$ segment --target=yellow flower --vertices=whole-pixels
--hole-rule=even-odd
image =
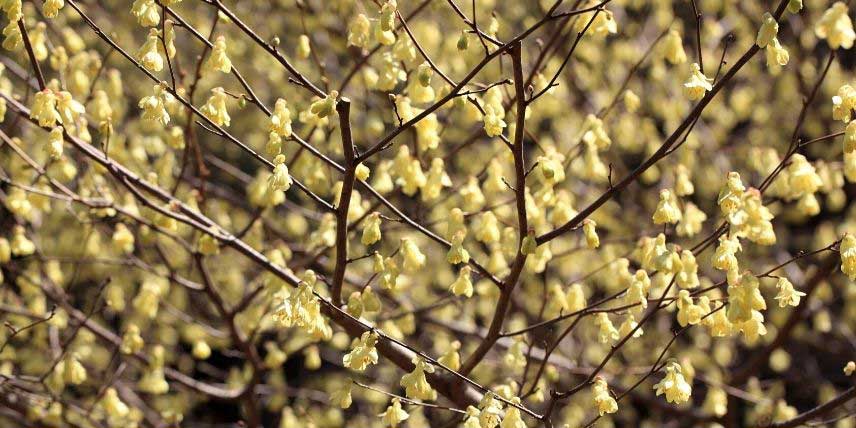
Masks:
[[[612,142],[604,127],[602,119],[599,118],[592,114],[588,114],[585,120],[584,127],[585,131],[582,138],[584,142],[595,147],[600,150],[608,149]]]
[[[55,18],[58,14],[59,10],[64,6],[64,0],[45,0],[43,7],[43,13],[46,18]]]
[[[788,175],[788,183],[791,197],[796,198],[808,194],[814,194],[823,183],[814,166],[801,154],[794,154],[791,159],[791,162],[787,169]]]
[[[799,12],[803,7],[803,0],[789,0],[787,7],[788,12],[795,14],[799,13]]]
[[[736,257],[736,253],[742,251],[742,247],[737,237],[735,236],[722,235],[719,239],[719,244],[716,249],[713,260],[713,267],[717,269],[732,273],[735,273],[738,268],[738,262]]]
[[[372,364],[376,364],[378,360],[378,354],[375,345],[380,337],[373,331],[367,331],[362,334],[360,338],[355,340],[351,351],[343,357],[343,363],[345,367],[358,371],[362,371]]]
[[[4,27],[2,33],[5,38],[2,43],[3,48],[10,51],[16,51],[20,49],[23,44],[23,36],[18,25],[18,20],[10,20],[6,27]]]
[[[856,88],[855,88],[848,84],[843,84],[838,90],[836,95],[832,97],[832,102],[833,106],[832,115],[834,120],[840,120],[846,123],[850,121],[851,117],[852,111],[856,106]]]
[[[453,236],[450,249],[447,254],[447,261],[452,264],[467,263],[469,262],[470,258],[469,252],[463,248],[463,241],[465,237],[465,232],[459,231]]]
[[[367,46],[371,24],[368,18],[364,14],[360,13],[352,19],[348,29],[348,45],[351,45],[363,48]]]
[[[144,341],[140,334],[140,329],[135,323],[130,323],[123,334],[120,350],[123,354],[130,355],[139,352],[144,347]]]
[[[671,191],[667,189],[662,189],[659,194],[659,203],[653,215],[653,222],[656,224],[674,224],[681,220],[682,214]]]
[[[413,371],[407,374],[403,375],[400,381],[400,385],[405,388],[405,393],[408,398],[420,400],[435,400],[437,395],[428,382],[425,373],[433,373],[436,369],[427,363],[422,357],[416,356],[413,361],[414,367]]]
[[[285,156],[280,154],[276,156],[273,163],[275,164],[272,175],[268,179],[268,192],[284,191],[288,190],[292,184],[292,179],[289,173],[288,167],[285,163]]]
[[[448,349],[438,360],[439,363],[453,370],[458,370],[460,367],[460,355],[459,351],[461,346],[460,342],[456,340],[450,344]]]
[[[638,324],[633,314],[631,313],[626,315],[625,319],[619,327],[619,335],[622,337],[626,337],[633,331],[633,338],[637,338],[642,336],[644,334],[644,330],[641,328],[637,328]]]
[[[728,173],[726,184],[720,191],[717,202],[722,212],[727,216],[732,214],[737,211],[741,207],[743,199],[743,192],[745,191],[745,187],[742,182],[739,173],[732,171]]]
[[[54,160],[57,160],[61,158],[63,153],[63,144],[64,140],[63,133],[63,128],[59,126],[52,129],[49,134],[47,150],[50,158]]]
[[[10,261],[12,255],[11,250],[11,246],[8,240],[4,237],[0,237],[0,263],[6,263]]]
[[[298,37],[296,52],[298,57],[302,59],[308,58],[311,53],[310,39],[307,35],[303,34]]]
[[[296,290],[288,291],[283,290],[284,295],[274,296],[278,304],[274,312],[274,319],[285,327],[296,326],[304,329],[309,335],[317,340],[329,340],[332,336],[332,329],[321,312],[321,304],[312,290],[318,278],[313,271],[307,269]]]
[[[163,68],[164,60],[161,54],[160,37],[159,39],[160,32],[154,28],[150,28],[146,41],[137,53],[137,60],[148,70],[152,72],[160,72]]]
[[[484,129],[488,136],[493,137],[500,136],[507,125],[503,118],[495,111],[494,106],[488,105],[484,107],[485,113],[483,118],[484,124]]]
[[[701,318],[705,315],[703,309],[699,306],[694,304],[692,298],[687,290],[680,290],[678,296],[676,303],[678,308],[677,319],[682,328],[688,325],[695,325],[701,322]]]
[[[694,62],[691,66],[691,72],[687,82],[684,83],[684,94],[691,100],[698,100],[704,97],[706,92],[712,90],[712,79],[708,78],[702,73],[698,64]]]
[[[676,282],[679,287],[687,289],[695,288],[699,286],[699,280],[697,271],[698,269],[698,264],[692,252],[688,250],[683,250],[681,253],[681,269],[676,275]]]
[[[481,427],[482,428],[495,428],[501,422],[502,403],[495,399],[495,394],[492,392],[488,392],[483,397],[479,404],[480,412],[478,415],[478,421]]]
[[[119,398],[116,389],[112,387],[110,387],[105,390],[104,395],[100,400],[100,404],[106,414],[113,418],[120,419],[126,417],[130,411],[129,407]]]
[[[380,213],[374,212],[365,219],[365,224],[362,233],[361,241],[363,245],[369,246],[377,242],[381,239],[381,232],[380,228],[381,222]]]
[[[200,360],[206,360],[211,354],[211,349],[209,345],[203,340],[198,340],[194,342],[192,350],[192,355],[195,359]]]
[[[852,375],[856,369],[856,362],[852,361],[848,361],[843,370],[844,374],[848,376]]]
[[[844,274],[848,276],[850,280],[856,280],[856,237],[848,233],[843,238],[840,244],[841,270]]]
[[[163,368],[158,367],[146,370],[141,378],[138,382],[137,387],[144,392],[155,395],[161,395],[167,393],[169,390],[169,384],[165,381]]]
[[[224,36],[218,36],[214,43],[209,56],[202,68],[207,71],[220,71],[224,73],[230,73],[232,68],[232,63],[226,52],[226,40]]]
[[[663,46],[664,56],[671,64],[676,65],[686,62],[687,57],[683,47],[681,35],[676,29],[671,29],[665,37],[663,41]]]
[[[27,256],[32,255],[35,251],[35,244],[26,237],[24,228],[17,224],[13,229],[13,233],[10,245],[11,254],[15,256]]]
[[[683,403],[688,401],[692,392],[691,387],[686,381],[682,372],[681,366],[676,362],[670,362],[666,367],[666,377],[654,386],[657,396],[665,394],[667,402],[678,404]]]
[[[207,233],[203,233],[200,237],[197,242],[197,249],[201,254],[206,255],[214,255],[219,253],[219,243],[217,239],[213,236]]]
[[[626,90],[623,96],[623,100],[625,107],[627,111],[632,113],[638,110],[641,103],[639,96],[631,90]]]
[[[88,376],[85,367],[80,362],[76,353],[71,353],[60,363],[63,365],[62,372],[66,383],[73,385],[79,385],[84,382],[85,382]]]
[[[401,252],[403,259],[402,266],[405,272],[414,272],[422,268],[426,262],[426,258],[417,245],[411,238],[401,238]]]
[[[618,409],[617,401],[613,398],[609,392],[608,386],[605,380],[601,376],[597,376],[593,382],[592,391],[592,395],[599,414],[600,415],[616,413]]]
[[[595,315],[595,324],[599,329],[598,338],[601,343],[613,343],[619,340],[619,333],[616,329],[606,313],[600,312]]]
[[[832,49],[837,49],[840,47],[847,49],[851,48],[856,38],[851,20],[848,14],[848,6],[843,2],[837,1],[828,9],[824,13],[815,26],[815,33],[818,38],[826,40]]]
[[[53,127],[57,122],[62,120],[60,115],[56,108],[57,104],[58,98],[54,91],[46,89],[35,94],[32,106],[30,112],[30,118],[38,121],[39,126],[44,127]]]
[[[768,12],[763,15],[762,24],[758,32],[756,39],[756,45],[761,48],[764,48],[776,38],[779,26],[778,23],[772,15]]]
[[[604,37],[610,34],[615,34],[617,31],[617,24],[611,11],[604,9],[600,9],[581,14],[575,21],[574,31],[580,33],[590,21],[592,21],[586,34],[590,34],[594,37]],[[600,3],[595,0],[590,0],[586,2],[586,7],[591,7]]]
[[[170,120],[170,116],[166,109],[167,105],[174,100],[173,96],[165,90],[163,86],[158,84],[153,86],[153,95],[142,98],[137,106],[143,110],[142,119],[153,123],[159,123],[163,126],[167,125]]]
[[[137,19],[140,25],[146,27],[155,27],[160,21],[159,9],[154,0],[135,0],[132,6],[131,12]]]
[[[759,280],[750,272],[746,270],[740,277],[736,284],[728,286],[728,304],[727,313],[729,321],[736,323],[751,321],[754,311],[766,310],[766,303],[759,289]]]
[[[289,138],[292,134],[292,124],[291,113],[287,106],[286,100],[280,98],[275,101],[274,111],[270,117],[269,131],[278,135],[283,138]]]
[[[517,407],[509,406],[507,409],[500,425],[501,428],[526,428],[526,425],[522,418],[521,411]],[[520,405],[522,401],[517,397],[513,397],[510,401],[515,404]]]
[[[794,306],[798,306],[801,297],[807,294],[796,290],[791,282],[786,278],[780,277],[777,282],[776,286],[778,290],[778,294],[774,298],[779,301],[779,307]]]
[[[218,126],[222,126],[229,127],[231,119],[226,108],[226,102],[227,96],[222,87],[216,87],[211,90],[212,94],[206,103],[199,109],[201,113]]]
[[[425,178],[425,182],[421,189],[422,201],[433,201],[440,197],[443,188],[451,186],[452,184],[451,180],[445,170],[443,158],[437,158],[432,159],[431,166]]]
[[[325,118],[334,112],[336,107],[338,95],[338,91],[332,90],[324,99],[319,99],[313,102],[310,107],[310,112],[319,118]]]
[[[403,410],[399,398],[393,398],[390,405],[384,412],[378,415],[386,425],[388,428],[395,428],[402,422],[409,418],[409,414]]]
[[[693,237],[701,231],[703,223],[707,219],[707,215],[694,204],[690,202],[685,203],[685,208],[682,219],[676,227],[677,235],[683,237]]]
[[[381,8],[381,13],[379,21],[382,31],[390,31],[394,29],[395,13],[397,9],[397,0],[386,0]]]
[[[368,166],[361,163],[356,166],[355,171],[355,176],[357,180],[365,181],[370,177],[371,171]]]
[[[593,249],[600,247],[600,241],[598,235],[596,231],[596,221],[589,219],[583,220],[583,231],[586,242],[588,248]]]
[[[345,384],[337,388],[331,393],[330,400],[331,402],[336,403],[337,406],[342,409],[346,409],[350,407],[352,403],[352,398],[351,394],[352,388],[352,382],[348,380]]]
[[[782,46],[777,38],[773,38],[766,48],[766,58],[767,66],[774,69],[785,65],[789,62],[789,54],[786,48]]]
[[[464,266],[459,272],[457,279],[452,283],[449,289],[455,296],[462,296],[471,297],[473,293],[473,285],[470,278],[472,270],[469,266]]]
[[[480,216],[480,220],[474,231],[474,236],[477,240],[486,244],[491,244],[499,241],[500,237],[500,232],[498,219],[497,219],[495,214],[491,211],[487,211]]]

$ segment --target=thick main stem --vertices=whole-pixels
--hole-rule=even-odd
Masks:
[[[526,256],[521,250],[523,238],[528,234],[528,227],[525,198],[526,186],[525,180],[526,174],[523,147],[526,103],[522,64],[521,43],[517,42],[508,50],[512,60],[517,104],[515,134],[512,148],[514,160],[515,177],[515,197],[518,225],[518,252],[513,263],[509,274],[503,283],[496,309],[486,336],[477,348],[463,364],[459,372],[466,376],[474,369],[495,344],[499,337],[510,306],[512,294],[516,286],[525,264]]]
[[[350,113],[350,101],[346,98],[341,98],[336,107],[339,117],[343,151],[345,158],[345,169],[339,201],[336,211],[336,262],[334,271],[331,295],[334,304],[341,305],[342,299],[342,291],[348,255],[348,217],[350,204],[355,182],[355,174],[357,163],[353,144],[349,117]]]

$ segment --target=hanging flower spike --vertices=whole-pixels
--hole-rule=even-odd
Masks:
[[[423,358],[416,356],[413,361],[414,367],[413,371],[403,376],[400,381],[400,385],[405,388],[405,393],[408,398],[419,400],[435,400],[437,395],[428,382],[425,373],[434,373],[435,368],[427,363]]]
[[[850,49],[856,39],[856,33],[853,28],[852,22],[848,14],[848,6],[843,2],[837,1],[828,9],[824,13],[815,26],[815,33],[818,38],[827,40],[827,42],[832,49],[837,49],[841,47],[845,49]]]
[[[599,415],[610,414],[616,413],[618,409],[617,401],[613,398],[609,392],[608,386],[604,378],[598,375],[593,382],[592,391],[592,396]]]
[[[777,282],[776,287],[779,293],[773,298],[779,302],[779,307],[793,306],[795,307],[799,305],[801,297],[806,296],[806,293],[795,290],[793,284],[786,278],[780,277]]]
[[[449,289],[456,296],[462,296],[471,297],[473,293],[473,285],[470,278],[473,269],[468,266],[464,266],[459,272],[457,279],[452,283]]]
[[[583,220],[583,230],[586,242],[588,248],[593,249],[600,247],[600,242],[599,237],[596,231],[596,221],[589,219]]]
[[[160,20],[159,9],[154,0],[135,0],[132,5],[131,12],[137,19],[140,25],[146,27],[153,27],[159,24]]]
[[[856,280],[856,237],[848,233],[845,235],[840,244],[839,250],[841,259],[841,271],[851,280]]]
[[[683,45],[682,39],[680,33],[675,29],[671,29],[665,37],[663,44],[664,57],[665,57],[667,61],[674,65],[681,64],[687,61],[687,57]]]
[[[483,118],[485,131],[489,137],[495,137],[501,135],[504,129],[507,125],[503,118],[496,113],[493,106],[489,105],[484,107],[485,113]]]
[[[674,224],[680,221],[682,214],[671,191],[667,189],[660,190],[658,206],[653,215],[653,220],[655,224]]]
[[[216,87],[211,90],[212,95],[208,99],[207,103],[200,108],[200,112],[215,124],[222,127],[229,127],[231,119],[228,113],[226,106],[227,95],[222,87]]]
[[[29,117],[38,121],[39,126],[44,127],[52,127],[58,122],[62,120],[60,115],[56,108],[58,99],[55,93],[51,89],[46,89],[35,94]]]
[[[153,94],[149,96],[142,98],[137,106],[143,110],[142,120],[160,124],[165,127],[170,121],[170,116],[166,109],[167,105],[174,100],[173,96],[165,90],[163,85],[158,84],[153,86]]]
[[[759,280],[750,272],[746,271],[740,277],[736,284],[727,286],[728,302],[727,313],[729,320],[733,323],[737,323],[746,322],[751,320],[754,312],[766,309],[766,304],[759,288]]]
[[[223,73],[230,73],[232,69],[232,63],[226,52],[226,39],[223,35],[217,37],[211,49],[211,52],[208,58],[204,64],[203,69],[207,71],[219,71]]]
[[[712,79],[708,78],[702,73],[698,64],[694,62],[691,66],[691,73],[686,83],[684,83],[684,93],[690,100],[694,101],[703,98],[708,91],[712,90]]]
[[[688,401],[692,392],[691,387],[686,381],[682,372],[681,366],[676,362],[669,362],[666,367],[666,377],[654,386],[657,396],[665,394],[667,402],[678,404],[683,403]]]
[[[763,15],[762,24],[756,36],[756,45],[761,48],[767,47],[777,35],[779,27],[779,24],[771,14],[768,12]]]
[[[150,28],[146,41],[137,53],[137,59],[149,72],[159,72],[163,69],[164,61],[160,49],[160,32],[154,28]]]
[[[363,48],[367,46],[370,34],[371,24],[368,18],[363,14],[361,13],[354,17],[349,26],[348,31],[348,45],[351,46],[351,45]]]
[[[272,192],[279,191],[287,191],[292,184],[292,179],[289,173],[288,167],[285,163],[285,156],[281,154],[276,156],[273,162],[275,166],[272,174],[268,180],[268,191]]]
[[[402,266],[405,272],[412,273],[419,270],[425,265],[426,259],[425,255],[420,250],[416,243],[410,238],[401,238],[401,251],[403,259],[403,263]]]
[[[378,415],[386,426],[390,428],[397,428],[399,424],[409,418],[409,414],[405,411],[404,411],[398,398],[393,398],[390,405],[384,412]]]
[[[61,159],[63,152],[63,128],[60,126],[53,128],[50,132],[48,142],[47,151],[51,159],[56,160]]]
[[[466,233],[463,231],[459,231],[453,236],[450,249],[447,254],[447,261],[452,264],[468,263],[470,259],[469,252],[463,248],[463,243]]]
[[[381,223],[380,213],[374,212],[365,219],[365,225],[362,232],[361,243],[366,246],[369,246],[381,240],[381,231],[380,227]]]
[[[619,333],[606,313],[600,312],[595,315],[595,324],[599,329],[598,338],[601,343],[613,343],[620,339]]]
[[[46,18],[54,18],[58,15],[59,11],[64,5],[64,0],[46,0],[43,4],[43,13]]]
[[[323,99],[320,99],[313,102],[310,107],[310,112],[319,118],[325,118],[334,112],[337,104],[338,92],[334,90],[329,92],[327,96]]]
[[[380,337],[373,331],[365,331],[359,339],[355,339],[353,347],[350,353],[346,354],[343,358],[343,363],[345,367],[358,371],[362,371],[372,364],[376,364],[378,360],[378,355],[375,346]]]
[[[291,113],[287,106],[287,101],[279,97],[275,104],[274,111],[270,117],[269,131],[275,133],[283,138],[289,138],[292,134],[292,124]]]

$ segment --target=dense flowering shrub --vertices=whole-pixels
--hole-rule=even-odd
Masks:
[[[38,427],[278,426],[283,427],[442,427],[491,428],[621,426],[856,426],[856,204],[856,98],[851,10],[843,1],[635,0],[133,0],[0,0],[3,19],[0,85],[0,317],[0,426]]]

